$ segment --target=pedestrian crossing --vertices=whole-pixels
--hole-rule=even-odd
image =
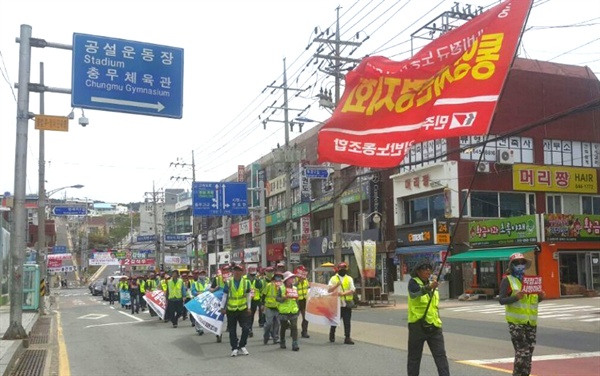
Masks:
[[[582,305],[568,304],[548,303],[544,302],[539,305],[538,312],[538,319],[574,320],[585,322],[600,322],[600,304],[594,305]],[[497,302],[493,304],[474,305],[444,308],[445,311],[486,314],[491,315],[505,315],[505,308]]]

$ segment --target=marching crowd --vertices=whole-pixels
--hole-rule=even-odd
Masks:
[[[179,316],[186,321],[188,313],[183,304],[206,291],[215,292],[221,290],[220,312],[225,314],[232,356],[249,355],[246,345],[248,337],[253,337],[253,326],[257,311],[259,327],[263,328],[263,343],[279,344],[281,349],[287,349],[286,333],[289,328],[292,340],[291,349],[299,352],[298,320],[301,314],[300,337],[309,338],[306,311],[309,285],[305,268],[300,265],[294,273],[287,271],[284,264],[259,270],[255,267],[250,267],[245,275],[243,265],[233,264],[222,267],[211,281],[207,280],[206,271],[201,270],[179,276],[179,272],[151,274],[145,278],[141,276],[129,280],[123,276],[117,285],[112,277],[108,287],[110,304],[114,303],[117,288],[120,292],[122,308],[131,308],[132,314],[149,309],[152,316],[157,316],[142,298],[147,290],[164,290],[167,303],[164,322],[171,321],[173,327],[177,329]],[[425,258],[413,268],[408,287],[409,292],[408,309],[408,354],[407,367],[408,375],[419,375],[424,343],[428,344],[440,376],[450,375],[438,305],[439,301],[438,282],[432,276],[433,264]],[[516,253],[511,256],[500,287],[499,303],[506,307],[506,319],[515,352],[513,376],[530,375],[536,337],[538,303],[544,299],[544,291],[534,294],[523,292],[523,277],[530,262],[523,254]],[[344,262],[337,264],[336,273],[328,282],[328,292],[340,298],[340,315],[344,326],[345,344],[354,345],[351,335],[351,320],[355,289],[352,277],[347,274],[348,266]],[[190,313],[191,324],[200,336],[205,332]],[[335,342],[336,326],[330,326],[329,341]],[[237,334],[238,325],[241,329],[241,338]],[[217,334],[217,342],[221,342],[221,336]],[[129,296],[131,301],[122,299]]]
[[[248,337],[253,337],[254,322],[258,311],[258,324],[263,330],[263,341],[265,345],[270,343],[277,344],[283,349],[287,349],[286,334],[288,328],[292,339],[291,347],[292,351],[300,351],[299,338],[310,338],[306,316],[306,308],[309,285],[306,268],[300,265],[294,272],[288,271],[282,262],[274,267],[270,266],[260,270],[253,266],[249,267],[246,274],[243,265],[239,264],[226,265],[217,270],[215,277],[209,280],[204,269],[180,274],[176,269],[169,273],[163,272],[157,275],[139,276],[130,279],[124,276],[117,282],[111,277],[107,287],[109,295],[109,304],[114,305],[118,290],[122,309],[131,309],[132,315],[148,309],[153,317],[157,315],[143,298],[146,292],[158,289],[165,292],[166,306],[164,322],[171,322],[174,328],[178,327],[179,319],[186,320],[189,315],[191,325],[199,335],[204,335],[204,329],[184,307],[185,303],[206,291],[214,292],[222,290],[221,311],[225,316],[232,357],[249,354],[246,347]],[[337,273],[329,280],[328,291],[340,297],[341,315],[344,324],[345,344],[354,345],[350,336],[352,311],[355,288],[352,277],[347,274],[348,264],[341,262],[337,268]],[[335,342],[335,326],[331,326],[329,338],[330,342]],[[241,335],[238,339],[237,326],[241,327]],[[217,335],[217,343],[222,341],[221,335]],[[298,322],[301,315],[300,332],[298,328]]]

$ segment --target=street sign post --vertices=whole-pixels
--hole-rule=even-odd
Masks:
[[[73,33],[72,73],[72,90],[71,101],[72,107],[77,107],[182,119],[183,95],[183,66],[184,50],[180,48],[86,34]]]
[[[329,175],[329,171],[330,169],[329,167],[315,166],[305,166],[305,174],[307,178],[312,179],[327,179]]]
[[[56,216],[85,216],[87,213],[87,208],[85,207],[69,206],[57,206],[53,208],[53,214]]]
[[[220,216],[243,215],[248,215],[247,190],[247,184],[235,182],[194,182],[192,190],[193,198],[193,216]]]

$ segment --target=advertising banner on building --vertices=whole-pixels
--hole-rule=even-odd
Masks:
[[[490,245],[515,244],[524,243],[534,243],[540,241],[538,238],[538,228],[535,215],[528,215],[519,217],[492,219],[469,222],[469,242],[471,246]]]
[[[571,193],[590,193],[595,194],[598,190],[598,183],[597,170],[593,168],[587,168],[560,166],[543,165],[525,165],[517,164],[513,166],[513,190],[518,191],[568,192]]]
[[[600,215],[552,214],[547,214],[543,216],[544,220],[544,227],[545,241],[549,242],[570,241],[591,241],[600,242]]]

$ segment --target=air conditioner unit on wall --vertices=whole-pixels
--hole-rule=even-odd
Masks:
[[[497,163],[501,164],[510,165],[514,164],[515,162],[514,154],[514,150],[506,149],[498,149],[497,158]]]
[[[489,173],[490,171],[490,164],[487,162],[478,162],[480,163],[476,164],[476,171],[482,173]]]

